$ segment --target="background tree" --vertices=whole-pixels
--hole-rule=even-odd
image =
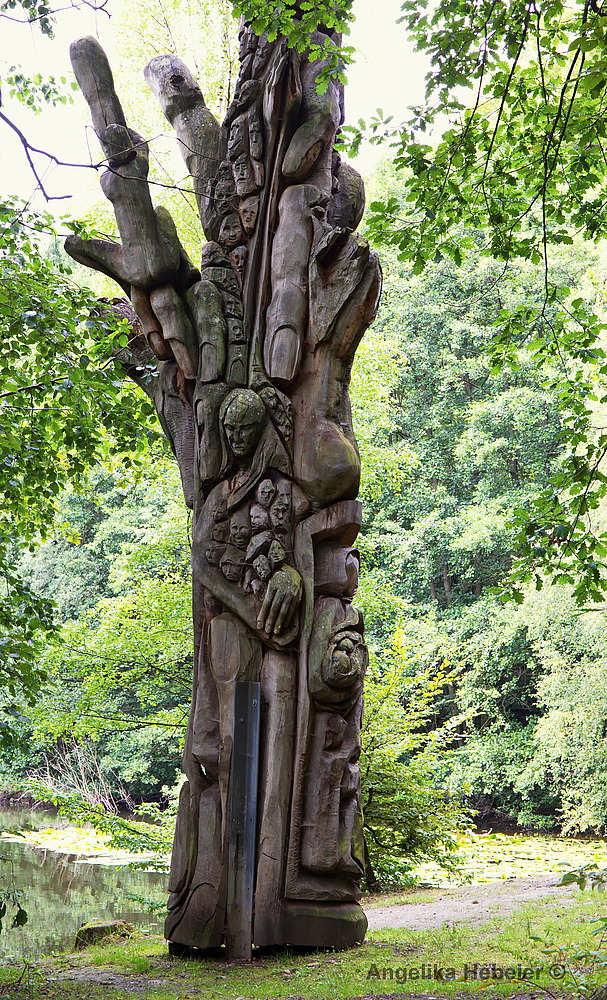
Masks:
[[[607,488],[603,467],[607,438],[596,410],[604,404],[605,358],[601,313],[589,307],[552,265],[555,246],[573,246],[578,237],[599,241],[605,233],[607,177],[604,143],[607,125],[605,98],[606,79],[605,8],[592,0],[574,2],[522,0],[503,6],[491,2],[407,0],[402,6],[404,22],[418,46],[432,57],[424,106],[413,108],[409,120],[399,127],[377,120],[373,125],[374,138],[390,135],[395,165],[405,172],[407,192],[404,201],[392,198],[373,204],[370,226],[377,239],[395,247],[402,259],[409,259],[418,273],[431,261],[447,255],[460,264],[466,249],[502,261],[505,277],[522,259],[537,267],[544,293],[531,302],[505,303],[486,349],[494,365],[519,364],[522,344],[538,366],[551,368],[551,383],[563,412],[563,432],[568,451],[560,468],[527,509],[517,509],[519,561],[513,578],[525,580],[536,570],[558,581],[574,584],[579,601],[602,601],[607,579],[599,563],[607,552],[605,534],[596,529],[592,516]]]

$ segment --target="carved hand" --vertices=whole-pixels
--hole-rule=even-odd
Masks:
[[[298,572],[289,565],[285,565],[272,576],[268,583],[266,594],[257,622],[257,627],[268,635],[272,633],[279,634],[282,630],[283,626],[288,627],[300,601],[302,590],[301,578]]]

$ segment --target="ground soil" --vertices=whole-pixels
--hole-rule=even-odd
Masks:
[[[434,902],[397,904],[366,907],[370,931],[388,928],[409,928],[417,930],[429,930],[460,921],[480,923],[490,920],[499,911],[500,917],[507,916],[524,904],[543,897],[556,897],[560,899],[570,896],[575,887],[558,886],[559,875],[551,875],[544,878],[516,879],[445,889]]]

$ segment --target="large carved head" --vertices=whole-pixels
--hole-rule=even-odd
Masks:
[[[368,651],[363,638],[358,632],[347,630],[340,630],[332,637],[322,664],[322,678],[327,685],[332,688],[348,688],[364,676],[368,663]]]
[[[236,389],[229,393],[222,405],[220,412],[220,419],[223,426],[228,445],[233,455],[238,459],[245,458],[253,453],[261,437],[266,417],[265,407],[261,399],[254,391],[247,389]]]

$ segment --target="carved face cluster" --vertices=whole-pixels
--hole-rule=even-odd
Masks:
[[[291,548],[292,519],[291,486],[290,481],[280,478],[276,482],[269,475],[261,481],[252,497],[228,517],[224,503],[217,502],[211,512],[214,520],[211,541],[207,549],[208,562],[219,568],[226,579],[258,597],[263,597],[267,583],[275,573],[285,565]]]
[[[214,194],[214,209],[219,218],[218,241],[230,254],[238,273],[244,278],[247,252],[246,243],[255,231],[259,209],[259,193],[264,183],[264,167],[263,163],[264,149],[263,128],[260,114],[256,106],[247,109],[244,94],[241,99],[243,113],[233,118],[228,135],[226,151],[227,157],[220,166]],[[252,45],[251,55],[256,48],[259,52],[259,44],[253,43],[245,34],[244,41],[245,49]],[[237,110],[239,98],[237,93],[235,104]]]
[[[206,383],[224,380],[230,388],[247,385],[248,349],[244,329],[244,314],[239,282],[234,270],[234,262],[217,243],[207,243],[204,248],[201,261],[202,288],[208,287],[208,281],[214,285],[220,297],[219,314],[209,315],[208,300],[202,299],[201,308],[207,309],[206,322],[198,323],[198,335],[200,348],[199,383]],[[225,218],[222,224],[228,233],[234,222],[240,227],[238,217],[233,213]],[[196,398],[195,405],[199,427],[204,421],[204,414],[197,412],[201,409]],[[245,247],[236,247],[235,252],[245,252]],[[206,442],[206,451],[212,446],[212,442]],[[217,427],[214,433],[218,437]]]

